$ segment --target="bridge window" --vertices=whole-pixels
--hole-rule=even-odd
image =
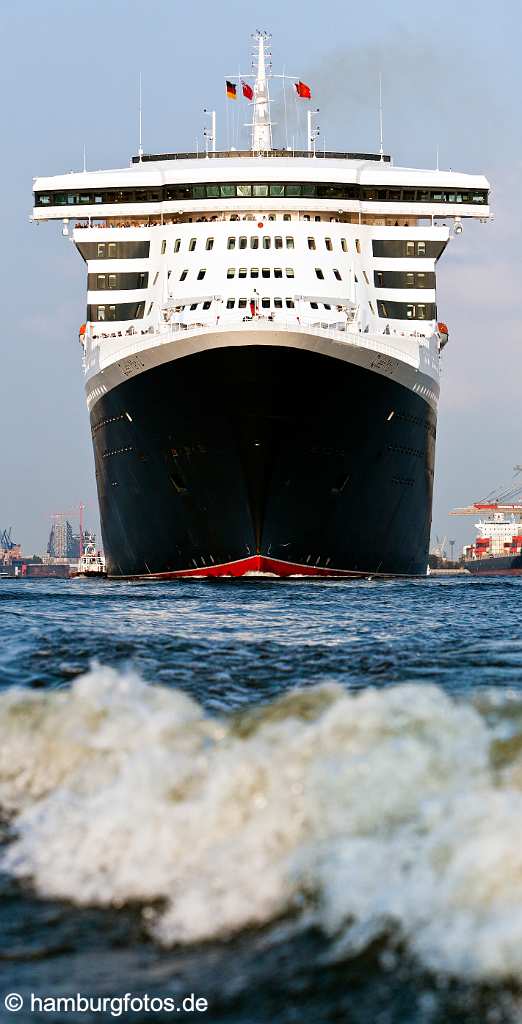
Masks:
[[[283,305],[282,298],[280,297],[275,297],[273,301],[274,301],[274,307],[277,309],[281,309]]]
[[[206,274],[206,268],[201,268],[203,269],[200,269],[197,275],[197,280],[203,280]]]
[[[250,183],[166,184],[163,188],[137,187],[130,189],[119,189],[44,192],[35,192],[35,207],[49,208],[63,206],[82,206],[123,203],[150,203],[219,199],[284,198],[315,198],[333,201],[361,200],[368,203],[441,203],[473,205],[485,205],[488,201],[488,192],[483,189],[469,189],[449,192],[445,190],[405,187],[386,188],[382,186],[341,183],[288,182],[284,183]]]
[[[286,248],[289,249],[294,249],[294,238],[291,236],[287,236],[286,239]]]
[[[245,236],[240,236],[239,239],[239,249],[246,249],[247,247],[247,237]]]
[[[227,279],[231,279],[235,277],[235,268],[231,267],[233,268],[228,268],[227,273]],[[245,275],[246,277],[246,272]]]
[[[270,298],[266,297],[262,297],[262,308],[269,309],[270,307]]]
[[[250,243],[250,247],[253,249],[258,249],[259,245],[259,238],[256,236],[251,236]]]
[[[329,252],[333,250],[333,246],[331,238],[327,237],[326,239],[325,237],[325,244],[326,248]]]
[[[239,268],[238,275],[239,278],[246,278],[247,276],[247,268]]]
[[[209,251],[213,249],[214,243],[214,238],[212,237],[208,237],[206,243],[206,250]]]
[[[283,276],[282,268],[275,267],[277,268],[274,268],[274,278],[281,279]]]
[[[265,278],[265,279],[270,277],[270,269],[268,268],[262,268],[262,277]]]
[[[253,266],[250,271],[250,277],[256,279],[259,277],[259,268],[254,268]]]
[[[316,243],[315,238],[311,237],[308,237],[308,246],[309,250],[316,250]]]
[[[236,238],[234,237],[229,237],[227,241],[227,249],[230,250],[234,249],[236,244]]]
[[[268,236],[264,236],[263,239],[263,248],[266,249],[270,249],[271,247],[271,238]]]
[[[343,252],[347,252],[348,250],[347,238],[342,238],[341,241],[341,247]]]
[[[188,273],[188,269],[184,269],[181,274],[179,279],[180,281],[181,282],[186,280]]]
[[[181,239],[177,238],[174,243],[174,250],[173,248],[174,254],[175,254],[179,252],[181,243]]]
[[[287,266],[286,271],[286,277],[289,278],[294,278],[295,274],[294,273],[294,269],[292,268],[288,268]]]
[[[195,238],[191,238],[189,244],[189,251],[191,252],[195,250],[196,249],[197,239]]]
[[[318,279],[323,280],[324,280],[324,274],[321,268],[315,268],[315,272]]]
[[[161,247],[161,253],[162,255],[165,254],[166,250],[166,240],[162,240]]]
[[[286,304],[287,308],[294,308],[295,306],[294,300],[290,298],[287,298],[286,300]]]
[[[228,299],[226,304],[226,308],[229,309],[233,309],[235,306],[235,300],[233,299]]]
[[[282,249],[283,247],[283,240],[281,236],[275,236],[274,242],[275,248],[276,249]]]
[[[342,278],[341,277],[340,271],[338,269],[334,269],[333,271],[334,277],[337,279],[335,280],[341,281]],[[366,276],[366,274],[365,273],[366,280],[368,280]]]
[[[246,308],[247,303],[247,299],[245,297],[241,297],[238,301],[238,308],[242,309]]]

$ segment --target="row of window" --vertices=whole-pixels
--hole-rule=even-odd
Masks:
[[[447,190],[395,186],[391,187],[344,183],[283,182],[258,183],[168,184],[162,187],[125,189],[110,189],[70,191],[43,191],[35,193],[35,207],[87,205],[173,201],[178,202],[211,199],[294,199],[298,198],[389,203],[442,203],[476,205],[486,205],[488,201],[488,191],[483,189]]]
[[[244,236],[235,237],[231,235],[227,240],[227,249],[231,250],[236,248],[236,242],[238,248],[243,250],[248,247],[248,238]],[[260,248],[260,236],[250,236],[250,248],[255,249]],[[269,236],[262,236],[262,249],[271,249],[272,238]],[[285,241],[285,247],[288,249],[295,249],[295,244],[294,237],[290,236],[286,236]],[[275,236],[274,241],[274,249],[283,249],[283,236]],[[196,241],[194,238],[191,243]]]
[[[372,240],[373,257],[392,258],[431,258],[438,259],[444,250],[447,243],[445,240],[428,240],[398,239],[391,239],[387,240]]]
[[[119,273],[111,273],[107,274],[103,273],[88,273],[88,290],[120,290],[143,289],[147,288],[149,276],[148,272],[140,272],[136,273],[128,272],[123,272]]]
[[[268,297],[257,297],[248,300],[249,303],[257,304],[257,308],[268,309],[272,308],[277,309],[283,309],[285,305],[289,309],[295,308],[295,303],[294,299],[290,298],[275,297],[272,299]],[[231,310],[235,308],[242,309],[246,308],[248,299],[244,298],[234,299],[236,298],[229,298],[226,303],[226,309]]]
[[[432,240],[390,239],[390,240],[372,240],[373,255],[377,257],[392,258],[407,258],[414,257],[438,259],[446,245],[445,241]],[[77,247],[85,261],[99,259],[149,258],[150,241],[116,241],[114,242],[78,242]],[[239,241],[234,236],[227,239],[227,249],[235,249],[237,240],[239,249],[246,249],[248,245],[247,236],[240,236]],[[273,240],[274,248],[283,249],[283,236],[276,236]],[[295,247],[293,236],[286,236],[285,247],[291,249]],[[272,241],[269,236],[263,236],[262,248],[269,249]],[[209,251],[213,249],[214,237],[206,238],[205,249]],[[197,238],[190,238],[188,247],[189,251],[196,251]],[[251,248],[259,248],[259,236],[251,236]],[[343,252],[348,252],[348,241],[342,237],[341,248]],[[180,251],[181,239],[177,238],[174,244],[174,254]],[[332,239],[328,238],[324,242],[327,250],[332,251]],[[312,251],[315,247],[315,239],[309,236],[308,245]],[[166,253],[166,240],[162,240],[161,254]],[[360,242],[356,238],[355,243],[357,253],[361,251]]]
[[[291,298],[284,299],[280,297],[275,297],[272,299],[268,297],[262,297],[260,301],[258,295],[248,300],[244,297],[238,298],[228,298],[226,304],[226,309],[232,309],[236,308],[244,310],[249,302],[256,302],[261,305],[261,308],[271,308],[271,302],[274,309],[282,309],[286,304],[286,308],[295,308],[295,300]],[[176,307],[176,312],[180,313],[187,309],[194,311],[200,307],[205,311],[209,310],[212,304],[211,300],[206,300],[202,303],[183,304]],[[329,303],[324,302],[310,301],[309,304],[311,309],[315,310],[322,309],[329,311],[336,309],[340,311],[342,307],[338,306],[333,306]]]
[[[315,268],[315,272],[316,276],[319,280],[324,280],[324,271],[320,268]],[[333,268],[333,275],[336,280],[340,281],[342,280],[342,276],[340,272],[337,268]]]
[[[379,288],[431,289],[435,289],[436,276],[433,272],[374,271],[374,285]]]
[[[252,278],[269,278],[272,276],[276,279],[281,279],[284,275],[288,278],[295,278],[294,268],[287,267],[283,269],[279,267],[273,268],[258,268],[254,267],[249,269],[245,268],[237,268],[237,275],[239,279],[243,279],[249,276]],[[230,267],[227,271],[227,279],[233,279],[236,275],[236,268]]]
[[[87,308],[87,322],[118,321],[133,320],[143,318],[145,313],[145,302],[136,303],[102,304],[89,304]],[[378,316],[392,319],[435,320],[437,315],[435,303],[404,303],[378,300]],[[278,297],[272,299],[263,296],[260,301],[261,308],[270,310],[272,301],[274,309],[283,309],[283,299]],[[238,309],[246,308],[247,298],[229,298],[226,303],[226,310],[234,309],[236,305]],[[291,297],[284,300],[287,308],[295,308],[295,302]],[[202,304],[203,310],[208,310],[211,305],[211,300],[205,300]],[[319,305],[317,302],[310,302],[311,309],[317,309]],[[198,307],[199,303],[192,303],[189,308],[195,311]],[[326,310],[331,307],[327,304],[323,304]],[[152,302],[148,310],[149,314],[152,307]]]
[[[379,316],[394,319],[429,320],[436,320],[437,312],[435,303],[409,303],[379,300],[377,304]]]
[[[144,259],[149,257],[150,247],[150,241],[116,241],[114,242],[77,242],[77,248],[85,261],[97,259]]]
[[[92,291],[144,289],[148,287],[149,272],[122,272],[109,274],[99,273],[88,273],[88,289]],[[379,288],[435,288],[435,272],[374,271],[374,285]],[[229,267],[227,271],[227,279],[234,279],[237,275],[238,279],[254,278],[273,279],[295,278],[294,268],[263,268],[253,267],[249,269]],[[206,276],[207,268],[202,268],[197,272],[196,279],[201,282]],[[183,270],[179,278],[180,282],[184,282],[189,274],[189,268]],[[320,268],[315,268],[317,279],[324,280],[324,271]],[[342,280],[342,275],[336,267],[332,272],[336,280]],[[155,274],[155,284],[159,274]]]
[[[119,321],[132,320],[143,318],[145,313],[145,302],[137,302],[139,303],[99,304],[89,304],[87,307],[87,322]]]
[[[243,250],[247,248],[250,243],[250,249],[259,249],[270,250],[273,242],[274,249],[280,250],[284,248],[295,249],[295,240],[293,236],[276,236],[266,236],[251,236],[249,244],[247,236],[229,236],[227,240],[227,250],[233,250],[237,247]],[[198,241],[197,237],[192,237],[188,244],[188,252],[196,251]],[[209,252],[214,246],[214,237],[207,237],[204,248]],[[333,251],[333,240],[328,237],[324,239],[326,251]],[[180,252],[182,239],[176,238],[173,249],[175,255]],[[316,239],[310,235],[308,239],[308,249],[316,250]],[[348,242],[346,238],[341,238],[340,243],[343,252],[348,252]],[[161,255],[166,253],[166,240],[163,240],[161,246]],[[361,252],[360,243],[358,239],[355,240],[357,252]]]

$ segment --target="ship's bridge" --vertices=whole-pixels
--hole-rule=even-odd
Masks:
[[[489,184],[485,176],[446,171],[395,167],[389,161],[366,154],[327,154],[322,156],[272,151],[269,157],[248,153],[216,153],[201,157],[196,154],[145,155],[127,168],[36,178],[34,184],[34,220],[175,215],[190,212],[201,214],[255,210],[292,211],[356,214],[362,218],[374,216],[429,218],[468,217],[485,219],[489,217]]]

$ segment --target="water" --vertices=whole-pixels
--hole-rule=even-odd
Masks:
[[[51,1014],[27,1010],[31,992],[44,996],[122,997],[127,992],[162,999],[194,993],[210,1003],[207,1013],[176,1013],[180,1019],[202,1019],[214,1024],[320,1024],[337,1021],[358,1024],[519,1024],[522,1020],[522,640],[519,629],[521,580],[453,578],[418,581],[189,581],[158,585],[76,581],[0,581],[0,804],[3,813],[0,886],[0,993],[19,992],[27,1005],[14,1016],[0,1007],[0,1020],[47,1021]],[[172,1012],[126,1012],[114,1001],[104,1013],[59,1011],[53,1020],[172,1020]]]

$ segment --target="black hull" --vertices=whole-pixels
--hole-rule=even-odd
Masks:
[[[124,382],[97,402],[91,416],[103,539],[109,575],[123,577],[198,572],[203,574],[225,572],[230,565],[263,567],[267,559],[275,566],[302,566],[306,572],[342,572],[395,575],[422,574],[426,571],[430,528],[435,440],[435,413],[421,397],[386,377],[346,362],[298,348],[247,346],[214,349],[179,359]]]
[[[518,555],[512,555],[508,556],[494,556],[471,560],[471,559],[463,561],[462,566],[472,574],[477,575],[522,575],[522,556]]]

